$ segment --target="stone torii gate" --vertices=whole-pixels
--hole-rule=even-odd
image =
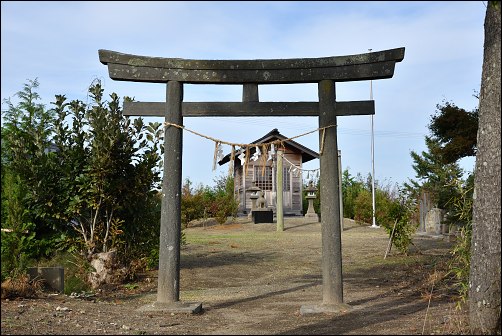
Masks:
[[[343,301],[339,183],[338,179],[337,116],[374,114],[374,101],[337,102],[335,92],[335,82],[385,79],[393,77],[395,64],[403,60],[405,47],[376,52],[336,57],[256,60],[197,60],[140,56],[99,49],[99,60],[108,67],[110,78],[115,80],[166,84],[166,102],[124,102],[124,115],[137,116],[163,116],[168,124],[183,125],[183,117],[208,116],[319,116],[319,127],[324,130],[319,133],[320,155],[320,181],[322,244],[322,304],[314,306],[302,306],[301,312],[336,312],[349,308]],[[161,213],[158,288],[157,301],[141,310],[155,310],[175,312],[197,312],[201,310],[201,303],[183,303],[179,300],[181,217],[182,151],[182,128],[168,126],[165,130],[164,147],[164,163],[162,189],[163,195]],[[295,83],[318,83],[319,102],[259,102],[258,85],[267,84],[290,84]],[[183,83],[194,84],[243,84],[243,102],[183,102]]]

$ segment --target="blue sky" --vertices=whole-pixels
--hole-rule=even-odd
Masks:
[[[406,48],[404,60],[396,65],[394,78],[372,81],[376,112],[374,117],[375,175],[380,184],[401,183],[415,178],[410,151],[425,151],[424,137],[429,132],[427,126],[439,103],[447,100],[469,111],[477,107],[478,101],[473,95],[480,87],[483,54],[485,2],[435,2],[363,2],[359,1],[335,2],[246,2],[43,2],[1,1],[1,99],[13,97],[29,79],[39,78],[38,92],[46,106],[50,108],[56,94],[65,94],[69,100],[87,100],[87,88],[95,78],[101,80],[106,95],[116,92],[120,97],[130,96],[139,101],[165,101],[165,85],[114,81],[109,78],[106,66],[99,62],[98,49],[148,56],[195,59],[264,59],[341,56],[402,47]],[[185,127],[214,138],[234,143],[249,143],[276,128],[285,136],[291,137],[316,129],[319,125],[316,117],[250,118],[242,117],[208,118],[184,118]],[[371,116],[366,116],[338,117],[338,145],[342,153],[342,166],[353,175],[360,173],[365,177],[371,170]],[[212,170],[214,142],[184,131],[183,148],[183,178],[189,178],[196,184],[212,185],[215,178],[227,172],[227,166]],[[317,86],[313,84],[260,85],[260,101],[318,101]],[[243,89],[236,85],[185,85],[183,101],[240,101]],[[337,101],[368,100],[370,93],[370,81],[337,83]],[[318,152],[318,135],[314,133],[295,140]],[[460,161],[466,171],[473,171],[474,158]],[[308,170],[320,166],[317,159],[303,166]],[[163,118],[147,118],[147,121],[163,121]]]

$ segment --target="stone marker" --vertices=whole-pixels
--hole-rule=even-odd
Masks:
[[[36,279],[40,279],[44,281],[44,286],[48,289],[57,291],[64,294],[64,267],[30,267],[27,271],[30,281]]]

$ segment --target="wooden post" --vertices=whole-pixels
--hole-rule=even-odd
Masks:
[[[335,101],[335,82],[331,80],[323,80],[318,83],[319,99],[319,128],[331,126],[320,131],[320,176],[321,217],[322,237],[322,267],[323,289],[323,304],[328,305],[334,305],[343,303],[343,291],[341,245],[340,214],[340,205],[338,191],[338,158]]]
[[[158,289],[157,298],[157,302],[162,303],[173,303],[179,301],[180,257],[181,219],[181,194],[182,172],[182,129],[174,126],[166,126],[164,137],[164,161],[162,191],[163,195],[162,200],[159,253]],[[183,125],[183,119],[181,111],[183,92],[183,86],[180,82],[174,81],[167,82],[167,90],[166,94],[167,98],[165,121],[179,125]]]
[[[392,242],[395,230],[397,223],[398,220],[396,219],[393,227],[389,241],[388,246],[385,253],[384,258],[385,260],[392,247]]]
[[[254,83],[244,83],[243,86],[243,94],[242,101],[245,102],[258,102],[259,100],[259,96],[258,85]]]
[[[277,193],[276,197],[277,201],[276,215],[277,219],[277,231],[284,231],[283,203],[283,153],[282,149],[277,149],[277,169],[276,173],[277,177],[277,188],[276,186]]]

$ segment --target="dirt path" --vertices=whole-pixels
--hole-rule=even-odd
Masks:
[[[234,334],[423,334],[458,334],[465,330],[464,315],[455,310],[451,300],[438,289],[433,294],[429,305],[430,277],[451,244],[441,239],[415,235],[410,255],[404,256],[392,251],[385,261],[383,257],[388,243],[388,237],[383,228],[376,229],[346,221],[342,239],[344,302],[352,307],[347,312],[335,315],[324,314],[300,315],[300,306],[322,303],[321,248],[321,224],[286,218],[285,232],[276,232],[275,224],[255,224],[245,219],[238,219],[233,224],[192,227],[186,230],[188,245],[182,248],[180,291],[181,301],[197,301],[203,303],[203,313],[196,315],[151,313],[136,311],[142,306],[156,301],[156,272],[151,272],[133,286],[125,286],[86,299],[55,295],[37,299],[2,301],[1,334]]]

